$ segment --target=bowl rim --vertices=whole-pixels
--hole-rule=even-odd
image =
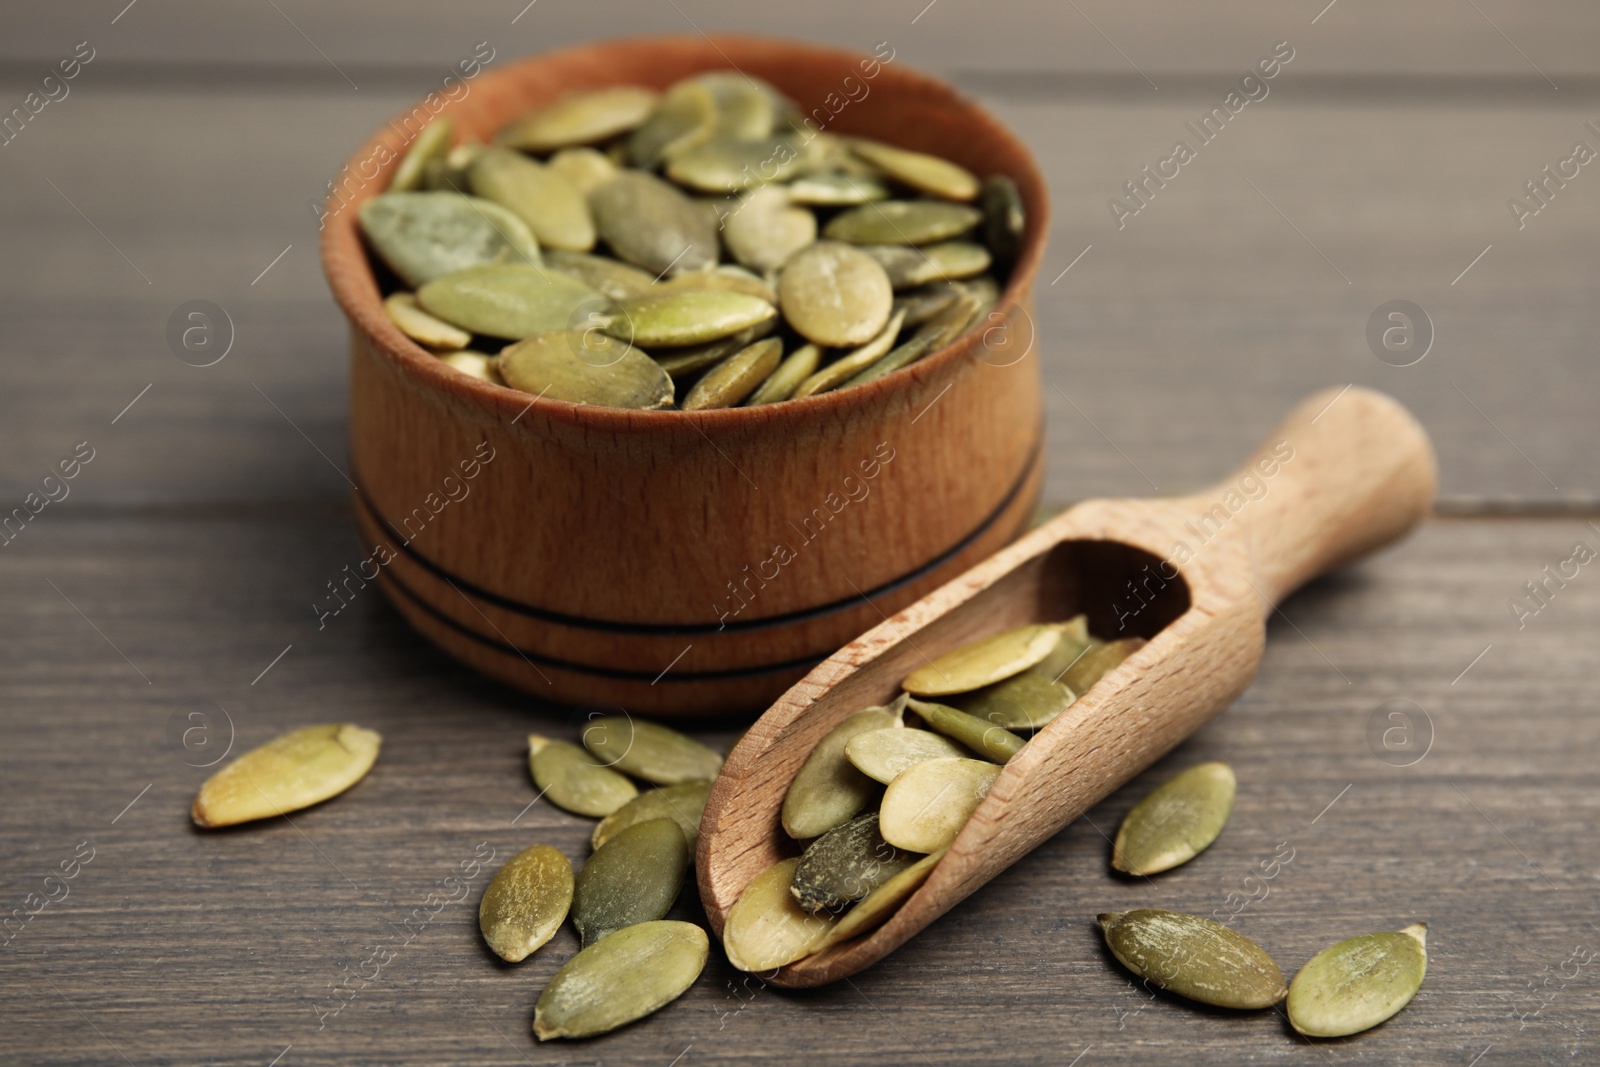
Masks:
[[[609,432],[664,432],[686,426],[703,435],[707,430],[736,430],[800,420],[809,422],[862,408],[879,407],[893,394],[939,374],[946,366],[975,352],[989,331],[971,328],[953,343],[871,382],[766,405],[695,410],[615,408],[548,398],[483,380],[458,371],[400,331],[383,308],[383,296],[358,225],[360,206],[386,190],[404,153],[394,151],[390,131],[393,120],[412,114],[419,100],[388,120],[358,147],[336,174],[357,173],[383,147],[393,155],[350,199],[342,199],[331,181],[319,254],[332,294],[352,325],[392,366],[455,400],[471,404],[516,423],[531,411],[548,420]],[[1017,135],[986,108],[958,92],[952,85],[906,65],[886,72],[903,87],[927,93],[988,126],[1022,163],[1014,175],[1027,210],[1022,246],[992,314],[1009,323],[1017,313],[1029,319],[1029,351],[1038,337],[1026,300],[1042,262],[1050,227],[1049,191],[1034,154]],[[711,49],[724,61],[704,69],[739,69],[725,52],[805,55],[819,60],[852,64],[871,57],[871,53],[787,38],[742,34],[654,34],[605,38],[562,48],[531,53],[482,76],[486,84],[514,80],[516,71],[554,61],[600,60],[610,53],[665,47]],[[437,118],[465,109],[469,96],[440,108]]]

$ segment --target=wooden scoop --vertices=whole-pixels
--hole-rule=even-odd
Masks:
[[[755,723],[726,761],[705,808],[697,852],[698,880],[707,916],[719,937],[730,908],[758,873],[801,850],[781,829],[780,810],[790,781],[815,745],[834,726],[860,709],[892,700],[905,676],[934,657],[976,639],[1029,623],[1059,621],[1084,611],[1096,637],[1146,636],[1150,641],[1034,736],[1009,763],[923,886],[878,929],[762,976],[780,986],[811,987],[844,978],[879,960],[1179,743],[1238,697],[1254,677],[1262,654],[1267,615],[1302,582],[1406,534],[1430,511],[1436,483],[1436,462],[1425,431],[1403,407],[1383,394],[1352,387],[1315,394],[1295,409],[1237,474],[1209,490],[1183,499],[1089,501],[1079,504],[850,643],[799,681]]]

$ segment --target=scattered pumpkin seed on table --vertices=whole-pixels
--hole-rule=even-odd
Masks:
[[[597,824],[591,838],[591,846],[597,850],[619,832],[639,823],[658,818],[669,818],[676,821],[692,854],[697,842],[701,818],[712,784],[710,780],[687,782],[644,791]]]
[[[608,716],[595,719],[586,725],[582,737],[583,745],[604,764],[622,772],[655,784],[666,785],[715,778],[721,768],[723,756],[679,732],[658,724],[629,717]]]
[[[1313,1037],[1341,1037],[1367,1030],[1384,1022],[1405,1007],[1419,990],[1426,973],[1426,923],[1415,923],[1397,932],[1375,933],[1348,939],[1318,953],[1295,975],[1288,992],[1286,1009],[1291,1025],[1302,1034]]]
[[[609,816],[638,796],[638,789],[623,775],[608,767],[600,765],[592,755],[577,745],[530,733],[528,740],[530,773],[542,794],[559,807],[576,814],[597,817]]]
[[[571,864],[557,849],[547,845],[536,845],[519,852],[495,874],[479,903],[479,927],[485,941],[497,955],[509,962],[519,962],[547,943],[567,917],[573,899],[574,879]]]
[[[681,891],[690,858],[685,836],[673,818],[657,818],[638,823],[612,835],[594,854],[576,875],[571,909],[573,922],[586,948],[621,929],[641,923],[664,918]]]
[[[1155,909],[1100,914],[1099,918],[1107,946],[1125,967],[1158,987],[1196,1001],[1220,1007],[1242,1010],[1269,1008],[1288,994],[1281,970],[1268,954],[1252,941],[1229,928],[1204,917]]]
[[[560,968],[537,999],[532,1033],[540,1040],[589,1037],[605,1033],[657,1011],[684,993],[699,976],[709,956],[709,938],[699,926],[681,921],[657,920],[629,927],[579,951]]]
[[[192,803],[191,816],[196,825],[207,828],[228,826],[300,810],[341,794],[361,780],[375,763],[382,741],[380,734],[352,724],[326,724],[305,727],[280,736],[239,756],[205,780]]]
[[[1171,869],[1188,861],[1213,843],[1222,831],[1231,810],[1237,783],[1232,768],[1223,762],[1208,762],[1189,768],[1160,785],[1131,809],[1123,820],[1114,841],[1112,867],[1133,875],[1146,876]]]

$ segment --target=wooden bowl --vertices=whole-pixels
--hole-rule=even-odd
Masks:
[[[462,138],[488,139],[514,115],[576,89],[631,83],[661,88],[698,71],[734,67],[774,83],[830,132],[865,135],[950,158],[981,175],[1004,173],[1016,180],[1028,213],[1023,250],[990,322],[942,350],[873,383],[770,406],[694,412],[621,410],[541,399],[457,373],[403,335],[389,320],[356,223],[359,204],[384,190],[409,138],[399,117],[360,148],[336,183],[324,223],[322,254],[331,289],[352,325],[351,474],[361,536],[369,554],[355,582],[375,581],[412,626],[464,664],[545,699],[683,716],[760,710],[834,650],[1014,539],[1032,518],[1042,477],[1042,405],[1030,307],[1049,223],[1045,184],[1027,148],[983,109],[895,59],[760,38],[683,36],[612,41],[546,54],[487,70],[443,108]]]

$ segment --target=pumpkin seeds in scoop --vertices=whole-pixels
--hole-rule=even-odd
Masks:
[[[604,154],[592,148],[583,147],[564,149],[555,153],[547,162],[549,169],[563,177],[585,197],[596,188],[613,178],[618,172],[617,165]]]
[[[1214,842],[1228,820],[1237,787],[1233,771],[1226,763],[1212,762],[1189,768],[1160,785],[1130,810],[1119,828],[1113,848],[1112,866],[1119,871],[1142,876],[1166,871],[1188,861]]]
[[[406,154],[396,169],[388,187],[387,192],[404,192],[417,190],[422,187],[427,164],[436,159],[443,159],[450,149],[454,130],[453,123],[450,119],[441,117],[429,123],[415,138]]]
[[[807,956],[820,947],[834,924],[834,919],[825,913],[813,914],[802,909],[790,891],[799,858],[779,862],[757,876],[743,892],[728,913],[723,927],[723,946],[730,963],[738,969],[751,972],[764,972]]]
[[[885,792],[879,815],[879,828],[885,840],[896,847],[919,853],[930,853],[950,845],[987,793],[1003,768],[993,763],[976,759],[950,758],[930,760],[916,764],[895,777]]]
[[[828,832],[809,845],[801,857],[791,883],[791,893],[804,910],[838,912],[847,905],[863,898],[921,858],[890,846],[879,833],[877,812],[868,812]]]
[[[522,264],[494,264],[466,268],[430,281],[417,291],[416,301],[427,312],[474,333],[514,340],[568,328],[588,305],[610,308],[609,303],[591,288],[567,274],[549,268]]]
[[[954,694],[947,698],[951,705],[968,714],[1010,730],[1022,729],[1035,730],[1043,727],[1074,702],[1076,695],[1064,683],[1054,680],[1053,675],[1041,664],[1008,679],[966,694]]]
[[[791,398],[798,386],[816,371],[821,357],[821,349],[816,345],[804,344],[787,356],[747,401],[747,406],[757,406],[774,403]]]
[[[713,267],[718,261],[720,249],[715,223],[703,209],[675,188],[648,173],[626,170],[589,193],[589,204],[598,232],[618,257],[657,275],[695,271]]]
[[[658,409],[670,406],[674,395],[673,383],[661,366],[643,352],[623,342],[594,331],[576,330],[538,335],[503,349],[498,361],[498,370],[509,387],[539,396],[581,404],[636,409]]]
[[[721,755],[681,733],[655,723],[614,716],[595,719],[586,726],[582,738],[584,746],[603,763],[648,782],[664,785],[715,778],[720,771],[723,760]]]
[[[518,853],[498,871],[485,891],[479,907],[479,928],[486,942],[495,953],[509,962],[519,962],[547,943],[568,915],[574,890],[572,866],[559,851],[549,845],[536,845]]]
[[[875,363],[891,350],[900,331],[904,316],[904,311],[896,311],[879,335],[859,348],[841,356],[833,362],[810,375],[794,391],[792,398],[797,399],[834,389]]]
[[[853,766],[871,779],[886,785],[908,768],[931,759],[948,758],[970,758],[970,751],[941,734],[919,729],[876,729],[861,733],[849,739],[845,747],[845,755]]]
[[[1398,932],[1374,933],[1346,940],[1316,954],[1295,976],[1289,989],[1286,1007],[1291,1025],[1303,1035],[1326,1038],[1346,1036],[1367,1030],[1387,1020],[1407,1005],[1419,990],[1426,972],[1426,924],[1416,923]]]
[[[782,342],[775,338],[768,338],[747,347],[710,370],[693,386],[680,405],[683,410],[702,410],[737,406],[777,369],[782,355]]]
[[[576,814],[594,817],[609,816],[636,797],[639,791],[625,776],[598,763],[587,751],[573,744],[530,734],[528,740],[530,772],[542,795],[561,808]]]
[[[585,252],[594,246],[596,231],[584,195],[557,172],[507,147],[489,147],[477,155],[467,172],[468,181],[474,194],[505,207],[527,223],[542,247]]]
[[[693,923],[659,920],[630,927],[574,955],[558,971],[540,995],[535,1010],[533,1032],[539,1040],[589,1037],[607,1032],[659,1010],[686,991],[699,976],[709,955],[709,940],[705,932]]]
[[[810,245],[792,257],[784,267],[779,283],[780,302],[786,322],[809,341],[824,346],[856,346],[870,341],[882,331],[889,318],[893,295],[888,277],[878,263],[860,250],[841,242],[825,241]]]
[[[1102,644],[1093,644],[1062,674],[1062,681],[1079,694],[1085,693],[1098,681],[1146,643],[1144,638],[1124,638]]]
[[[823,229],[824,238],[861,245],[924,245],[956,238],[970,230],[982,220],[981,211],[966,205],[932,200],[874,202],[847,210],[831,219]]]
[[[464,349],[471,341],[471,334],[422,311],[417,305],[414,295],[408,293],[396,292],[385,299],[384,308],[389,317],[403,333],[419,343],[435,349],[458,350]]]
[[[995,763],[1004,763],[1022,749],[1026,743],[1022,738],[995,724],[946,705],[912,699],[907,706],[921,717],[932,730],[958,741],[974,752]]]
[[[979,184],[977,178],[963,167],[938,157],[864,139],[857,139],[851,142],[852,151],[891,178],[925,193],[950,200],[969,201],[978,196]]]
[[[595,852],[576,877],[571,910],[573,923],[586,948],[623,928],[665,917],[682,889],[690,858],[685,836],[673,818],[658,818],[641,822],[616,833]]]
[[[500,133],[500,143],[539,155],[570,146],[594,144],[635,129],[645,122],[657,105],[659,94],[644,87],[621,85],[569,94],[514,121]]]
[[[846,746],[855,736],[871,731],[902,728],[901,706],[868,708],[849,717],[829,731],[812,750],[790,784],[783,803],[781,819],[785,831],[796,840],[811,839],[847,822],[865,808],[878,794],[878,784],[854,767],[846,756]]]
[[[906,691],[918,696],[934,696],[966,692],[1000,681],[1038,664],[1055,648],[1060,639],[1059,627],[1047,624],[1032,624],[972,642],[939,656],[907,677],[902,685]]]
[[[749,194],[724,221],[723,239],[730,253],[741,263],[756,270],[776,270],[797,252],[815,242],[817,234],[817,223],[814,213],[790,203],[790,195],[783,187],[765,186]]]
[[[733,291],[716,289],[675,289],[664,292],[650,292],[618,302],[619,311],[604,328],[610,334],[644,347],[693,345],[717,340],[775,318],[778,310],[760,298]]]
[[[362,230],[375,251],[407,285],[416,289],[437,278],[463,269],[486,264],[538,264],[540,247],[527,225],[517,216],[492,202],[451,192],[402,192],[382,194],[362,204],[359,213]]]
[[[1098,918],[1108,947],[1125,968],[1163,989],[1206,1004],[1240,1010],[1268,1008],[1283,999],[1287,992],[1281,970],[1265,951],[1249,939],[1227,927],[1204,917],[1155,909],[1101,914]]]
[[[842,916],[829,932],[819,947],[821,949],[868,932],[884,922],[896,910],[924,883],[947,850],[941,849],[935,853],[924,856],[880,885]]]
[[[597,824],[591,838],[591,848],[598,849],[622,830],[652,819],[669,818],[675,821],[684,834],[691,856],[697,843],[699,827],[712,782],[707,780],[687,782],[645,791]]]
[[[611,301],[619,301],[645,294],[655,286],[653,275],[640,269],[610,258],[579,252],[550,250],[545,257],[545,266],[572,276]]]
[[[305,727],[278,737],[240,756],[207,779],[198,792],[191,809],[192,821],[204,828],[228,826],[300,810],[341,794],[361,780],[375,763],[381,744],[380,734],[352,724],[326,724]]]

